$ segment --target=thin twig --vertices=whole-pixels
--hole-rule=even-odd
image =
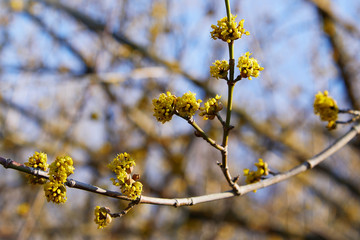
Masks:
[[[218,120],[219,120],[223,127],[227,126],[226,125],[225,121],[224,121],[218,111],[216,114],[215,114]]]
[[[119,213],[110,213],[110,216],[113,218],[121,217],[127,214],[133,207],[139,203],[139,201],[133,201],[131,202],[130,202],[126,208],[122,211]]]
[[[196,134],[201,137],[205,140],[212,146],[217,149],[221,151],[224,151],[224,148],[220,145],[215,142],[216,141],[212,139],[200,128],[202,127],[198,126],[193,118],[193,117],[188,118],[182,117],[184,119],[196,130]],[[181,117],[182,116],[178,115],[179,116]]]

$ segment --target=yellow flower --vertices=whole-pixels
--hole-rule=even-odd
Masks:
[[[55,161],[51,163],[49,169],[50,181],[62,183],[66,183],[67,177],[73,173],[74,173],[75,168],[73,166],[73,161],[71,157],[67,156],[62,156],[64,157],[57,157]]]
[[[243,34],[248,35],[250,35],[250,33],[244,29],[244,19],[242,20],[238,23],[234,22],[237,16],[233,16],[231,13],[230,23],[227,17],[222,18],[221,20],[217,22],[217,25],[213,25],[210,27],[214,30],[211,32],[211,36],[214,40],[219,39],[220,39],[228,43],[229,43],[234,40],[241,38]]]
[[[178,97],[176,101],[175,108],[180,117],[189,118],[195,114],[195,112],[199,109],[201,101],[203,100],[196,100],[195,94],[196,96],[196,94],[189,91],[188,93],[183,94],[183,96],[182,97]]]
[[[66,188],[64,184],[59,182],[52,181],[48,182],[44,185],[44,187],[45,195],[49,203],[51,201],[58,204],[63,203],[65,203],[67,199],[66,194]]]
[[[116,180],[115,178],[111,178],[113,185],[118,186],[123,185],[126,180],[130,178],[130,173],[132,172],[132,168],[135,166],[135,162],[128,153],[124,153],[118,154],[108,166],[116,175]]]
[[[241,77],[243,78],[247,78],[252,81],[252,77],[258,77],[261,71],[265,69],[259,65],[256,59],[252,58],[249,58],[251,54],[252,53],[246,52],[245,54],[238,59],[238,62],[237,67],[239,68]]]
[[[268,175],[269,173],[268,164],[261,159],[258,159],[259,162],[254,164],[257,167],[257,171],[251,171],[248,169],[244,169],[243,171],[245,177],[246,175],[246,184],[250,184],[255,183],[261,181],[262,177]],[[256,192],[256,190],[253,191]]]
[[[126,183],[121,187],[122,193],[126,195],[133,200],[141,196],[143,186],[141,182],[135,181],[131,179],[129,184]]]
[[[176,96],[171,94],[170,92],[165,93],[167,94],[161,93],[158,99],[153,99],[152,104],[153,102],[154,110],[154,114],[153,114],[159,122],[164,123],[171,120],[173,115],[175,112],[175,106]]]
[[[228,63],[228,61],[224,60],[221,61],[217,60],[212,64],[215,66],[210,66],[210,73],[212,77],[219,79],[226,79],[227,77],[228,71],[230,67]]]
[[[260,180],[256,174],[256,172],[254,171],[250,171],[249,169],[244,169],[243,171],[245,177],[246,175],[246,180],[245,180],[247,184],[255,183],[256,182],[260,181]]]
[[[328,126],[326,126],[330,129],[332,129],[336,128],[336,122],[338,115],[339,110],[336,102],[332,97],[328,96],[328,91],[324,91],[324,93],[318,92],[315,96],[314,105],[313,103],[314,108],[314,112],[315,114],[320,116],[321,121],[328,121]]]
[[[73,161],[71,157],[67,156],[57,157],[55,161],[49,165],[49,180],[44,186],[45,195],[48,202],[51,201],[58,204],[61,203],[65,203],[67,199],[66,194],[66,186],[63,184],[67,181],[67,177],[73,173],[74,173]]]
[[[112,222],[112,218],[110,214],[110,210],[108,208],[104,207],[96,206],[95,210],[94,211],[95,217],[94,221],[97,225],[98,223],[98,229],[101,229],[105,227]]]
[[[139,179],[139,175],[135,174],[131,176],[135,163],[134,159],[129,154],[125,152],[125,153],[118,154],[108,166],[116,175],[116,180],[115,178],[111,178],[114,186],[120,186],[122,193],[132,199],[136,199],[141,195],[142,189],[142,183],[135,181]]]
[[[221,111],[223,107],[221,103],[217,101],[222,97],[217,95],[216,94],[215,98],[212,98],[205,102],[204,107],[200,107],[200,111],[201,111],[199,115],[202,116],[204,120],[210,119],[211,121],[215,117],[217,112]]]
[[[258,161],[260,162],[253,164],[257,167],[257,171],[256,172],[258,176],[265,176],[269,174],[268,163],[264,162],[263,161],[261,158]]]
[[[46,154],[42,152],[35,152],[33,156],[29,157],[29,158],[28,162],[25,162],[24,165],[30,167],[39,169],[46,172],[49,166],[47,163],[47,154]],[[47,179],[34,176],[35,175],[27,175],[27,177],[29,180],[30,184],[42,184],[46,183]]]

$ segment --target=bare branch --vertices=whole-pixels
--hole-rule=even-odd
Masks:
[[[164,205],[177,207],[184,206],[190,206],[202,203],[224,199],[246,194],[252,191],[267,187],[288,179],[296,175],[313,168],[320,163],[343,147],[360,133],[360,124],[358,124],[323,151],[297,166],[286,172],[277,174],[273,177],[267,179],[253,184],[238,187],[237,191],[234,190],[218,193],[199,196],[186,198],[174,198],[172,199],[141,196],[137,203],[141,204],[147,204]],[[89,184],[77,181],[72,179],[68,179],[66,184],[67,186],[115,198],[128,201],[132,201],[129,197],[123,196],[120,192],[112,191]],[[23,165],[12,160],[0,157],[0,163],[6,168],[10,168],[40,177],[48,178],[48,174],[43,171],[34,169]]]

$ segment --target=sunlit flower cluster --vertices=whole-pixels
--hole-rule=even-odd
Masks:
[[[244,29],[244,19],[237,23],[235,20],[237,16],[234,16],[232,14],[229,22],[227,17],[223,18],[217,22],[217,25],[213,25],[210,27],[214,30],[211,32],[211,36],[214,40],[219,39],[220,39],[228,43],[237,39],[241,38],[243,34],[248,35],[250,35],[250,33]]]
[[[140,196],[141,195],[143,186],[141,182],[133,180],[134,179],[129,179],[129,180],[125,182],[126,183],[122,185],[121,188],[122,193],[126,195],[130,198],[134,200]]]
[[[153,114],[159,122],[164,123],[171,120],[173,115],[175,112],[175,106],[176,96],[171,94],[169,91],[165,94],[165,93],[160,94],[159,98],[152,101],[154,108],[154,114]]]
[[[130,178],[130,173],[132,172],[134,165],[135,167],[135,162],[128,153],[124,153],[118,154],[108,166],[116,175],[116,178],[111,178],[113,185],[118,186],[120,186],[124,184],[126,180]]]
[[[197,94],[190,92],[186,93],[181,97],[177,97],[169,92],[160,94],[159,99],[153,99],[154,115],[159,122],[164,123],[171,120],[173,115],[176,114],[184,118],[189,118],[194,115],[199,108],[202,100],[197,100],[195,96]]]
[[[125,153],[118,154],[108,166],[116,175],[116,178],[111,178],[114,186],[119,186],[123,194],[134,200],[140,196],[142,192],[142,186],[141,182],[137,181],[140,175],[135,174],[132,176],[132,172],[135,165],[135,161],[133,159],[129,154],[125,152]]]
[[[67,156],[60,156],[56,158],[56,159],[52,164],[51,162],[49,169],[50,181],[56,181],[61,183],[65,183],[67,179],[68,176],[74,173],[73,161],[71,157]]]
[[[219,79],[226,79],[228,74],[228,72],[230,68],[228,61],[224,60],[220,61],[221,60],[217,60],[212,64],[215,66],[210,66],[210,73],[212,77]]]
[[[202,101],[203,100],[198,99],[198,101],[195,96],[196,94],[189,91],[188,93],[183,94],[183,96],[182,97],[178,97],[176,101],[175,108],[180,117],[188,118],[194,115],[195,113],[199,108]]]
[[[330,129],[334,129],[336,126],[336,121],[338,117],[338,114],[339,110],[336,101],[331,97],[329,95],[328,91],[324,91],[324,93],[318,92],[315,96],[314,105],[313,103],[314,109],[314,113],[320,116],[321,121],[328,121],[328,123],[327,127]]]
[[[45,195],[49,203],[51,201],[58,204],[63,203],[65,203],[67,199],[66,194],[66,188],[64,184],[59,182],[53,181],[48,181],[44,186]]]
[[[96,206],[95,210],[94,211],[95,217],[94,221],[97,225],[98,223],[98,229],[101,229],[105,227],[112,222],[112,218],[110,214],[110,210],[108,208],[104,207]]]
[[[204,117],[202,118],[205,120],[211,119],[210,120],[214,119],[217,113],[222,110],[223,106],[222,105],[219,101],[221,98],[221,96],[217,95],[216,94],[215,98],[212,98],[207,101],[204,103],[204,107],[200,107],[200,111],[199,115]]]
[[[28,162],[25,162],[24,165],[30,167],[42,170],[43,171],[47,171],[49,166],[47,163],[47,154],[46,154],[42,152],[35,152],[33,156],[29,157],[29,158]],[[38,177],[33,175],[27,175],[27,177],[29,180],[30,184],[42,184],[46,183],[47,179]]]
[[[252,58],[250,58],[251,53],[247,52],[243,55],[244,56],[239,57],[237,67],[239,68],[241,77],[243,78],[247,78],[251,81],[252,77],[258,77],[260,73],[260,71],[264,70],[264,68],[260,66],[256,59]]]
[[[73,166],[73,161],[71,157],[67,156],[56,157],[56,160],[50,164],[49,169],[49,180],[44,186],[45,195],[48,202],[51,201],[55,203],[65,203],[67,199],[66,194],[66,189],[65,182],[67,181],[67,177],[73,173],[75,169]]]
[[[244,169],[243,171],[245,177],[246,175],[246,183],[249,184],[258,182],[263,178],[261,177],[265,176],[269,174],[268,164],[261,159],[260,160],[259,158],[258,163],[253,164],[257,167],[257,170],[255,171],[251,171],[248,169]],[[253,191],[256,192],[256,191],[257,190]]]

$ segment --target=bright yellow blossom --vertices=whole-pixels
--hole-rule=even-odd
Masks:
[[[30,167],[39,169],[46,172],[49,166],[47,163],[47,154],[46,154],[42,152],[35,152],[33,156],[29,157],[29,158],[28,162],[25,162],[24,165]],[[29,180],[30,184],[42,184],[46,183],[47,179],[38,177],[33,175],[27,175],[27,177]]]
[[[129,176],[132,171],[132,169],[135,165],[135,161],[131,158],[130,154],[129,154],[125,152],[125,153],[118,154],[108,166],[116,175],[116,180],[115,178],[111,178],[113,185],[118,186],[120,186],[125,183],[125,181],[131,176]]]
[[[126,195],[133,200],[141,196],[143,186],[141,182],[135,181],[131,179],[129,184],[126,183],[121,186],[122,193]]]
[[[216,95],[215,98],[212,98],[205,102],[204,107],[200,107],[200,111],[202,111],[198,114],[201,116],[203,116],[203,119],[206,120],[210,119],[211,120],[215,118],[217,112],[221,111],[223,107],[221,103],[218,101],[221,97],[222,96]]]
[[[188,93],[183,94],[183,96],[182,97],[178,97],[176,101],[175,108],[177,112],[181,117],[188,118],[194,115],[195,113],[199,108],[202,101],[203,100],[196,100],[195,94],[196,96],[196,94],[189,91]]]
[[[244,19],[239,22],[239,23],[235,22],[235,20],[237,16],[233,16],[231,13],[230,22],[229,22],[227,17],[223,18],[217,22],[217,25],[213,25],[210,27],[214,30],[211,32],[211,36],[214,40],[219,39],[220,39],[228,43],[237,39],[241,38],[243,34],[248,35],[250,35],[250,33],[244,29]]]
[[[261,177],[268,175],[269,173],[268,164],[261,159],[258,159],[259,162],[254,164],[257,168],[257,170],[255,171],[251,171],[248,169],[244,169],[243,171],[245,177],[246,175],[246,184],[250,184],[258,182],[263,178]],[[256,190],[253,191],[256,192]]]
[[[212,64],[215,66],[210,66],[210,73],[212,77],[219,79],[226,79],[227,77],[228,72],[230,68],[228,61],[224,60],[221,61],[217,60]]]
[[[165,93],[160,94],[159,98],[152,101],[154,108],[154,114],[153,114],[159,122],[164,123],[171,120],[173,115],[175,112],[175,106],[176,96],[171,94],[169,91],[165,94]]]
[[[58,204],[61,203],[65,203],[67,199],[66,194],[66,187],[64,183],[67,181],[67,177],[73,173],[74,173],[73,161],[71,157],[67,156],[57,157],[55,161],[49,165],[49,180],[44,186],[45,195],[48,202],[51,201]]]
[[[111,178],[114,186],[120,186],[121,192],[125,195],[134,200],[140,196],[142,192],[142,184],[135,180],[138,180],[139,176],[138,174],[131,175],[136,162],[134,160],[127,152],[116,155],[118,156],[107,166],[116,174],[116,178]]]
[[[51,182],[47,182],[44,186],[45,195],[49,203],[51,201],[58,204],[63,203],[65,203],[67,199],[66,194],[66,188],[64,184],[59,182],[53,181],[49,181]]]
[[[314,105],[313,103],[314,108],[314,112],[315,114],[320,116],[321,121],[328,121],[328,125],[326,126],[330,129],[332,129],[336,128],[336,122],[338,115],[339,110],[336,101],[331,97],[329,95],[328,91],[324,91],[324,93],[318,92],[315,96]]]
[[[49,169],[50,181],[54,181],[62,183],[64,183],[67,181],[67,177],[73,173],[74,173],[75,168],[73,166],[73,161],[71,157],[67,156],[62,156],[64,157],[57,157],[55,161],[51,163]]]
[[[259,65],[256,59],[252,58],[250,58],[251,53],[247,52],[245,54],[238,59],[238,62],[237,67],[239,68],[241,77],[243,78],[247,78],[252,81],[252,77],[258,77],[261,71],[265,69]]]
[[[98,223],[98,229],[101,229],[105,227],[112,222],[112,218],[110,214],[110,210],[108,208],[104,207],[96,206],[95,210],[94,211],[95,217],[94,221],[97,225]]]

